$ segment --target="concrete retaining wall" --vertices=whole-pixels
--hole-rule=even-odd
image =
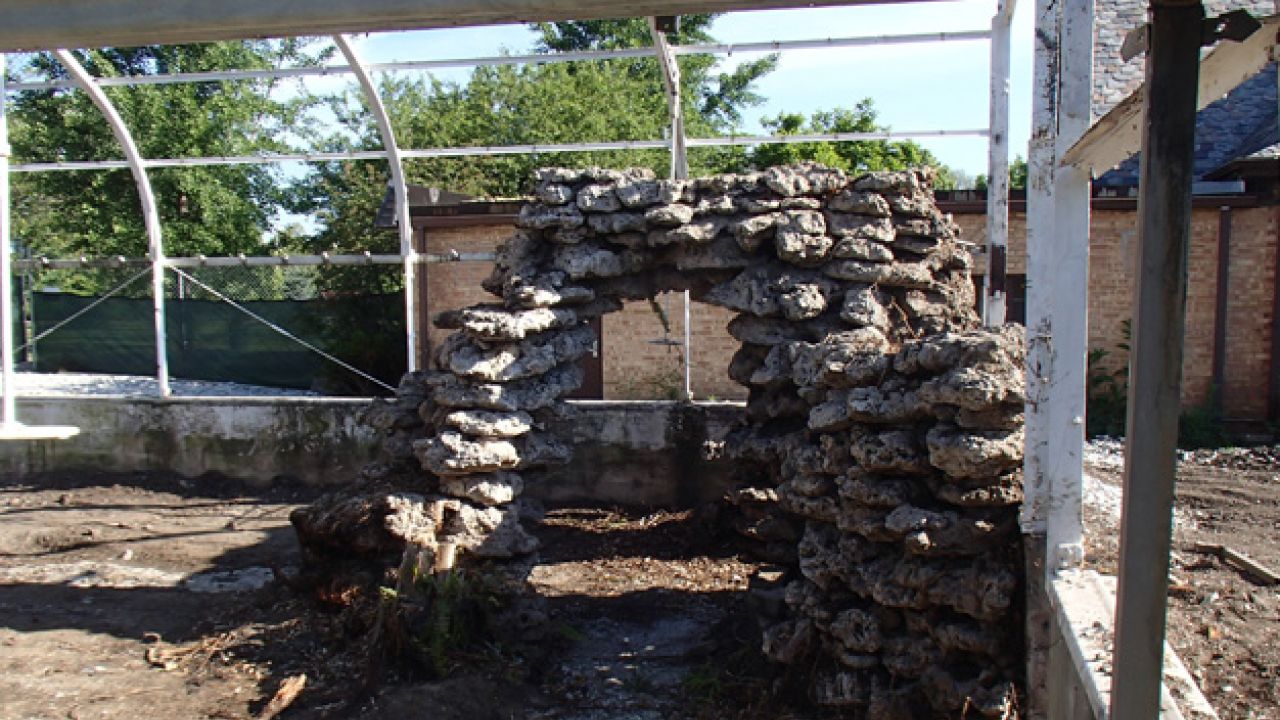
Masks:
[[[261,487],[284,477],[323,487],[351,481],[364,464],[375,458],[380,441],[375,431],[355,420],[369,400],[358,398],[155,398],[88,396],[19,399],[17,416],[27,425],[73,425],[81,428],[80,435],[64,441],[0,441],[0,473],[17,474],[80,470],[113,472],[170,471],[193,477],[214,472]],[[667,402],[574,402],[572,416],[558,421],[552,433],[575,448],[574,462],[530,478],[529,496],[543,500],[674,506],[690,505],[720,496],[730,483],[725,464],[701,459],[704,441],[723,438],[731,422],[743,412],[740,404],[720,403],[689,405]]]
[[[72,470],[120,472],[143,471],[170,471],[193,477],[214,472],[260,486],[286,476],[311,484],[331,485],[349,481],[376,453],[377,437],[373,431],[356,423],[356,416],[369,400],[338,398],[155,398],[94,396],[78,397],[22,398],[18,403],[18,418],[27,425],[73,425],[82,429],[80,435],[64,441],[0,442],[0,470],[11,474]]]

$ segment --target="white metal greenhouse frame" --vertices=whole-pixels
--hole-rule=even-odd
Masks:
[[[1082,558],[1081,496],[1086,343],[1090,176],[1113,161],[1117,144],[1125,153],[1136,151],[1134,118],[1109,117],[1094,126],[1091,115],[1093,0],[1035,0],[1036,50],[1028,197],[1028,396],[1023,531],[1044,543],[1042,555],[1029,554],[1054,597],[1058,634],[1048,638],[1029,623],[1029,655],[1070,645],[1074,667],[1060,676],[1028,677],[1033,697],[1042,692],[1052,717],[1104,717],[1109,712],[1080,651],[1072,597],[1056,589],[1078,569]],[[11,0],[0,3],[0,51],[185,42],[596,18],[650,16],[794,7],[796,0],[516,0],[313,0],[302,5],[291,0],[223,0],[217,3],[168,0]],[[673,132],[668,140],[511,148],[396,149],[388,131],[383,133],[384,151],[337,156],[325,154],[252,158],[146,159],[134,156],[113,165],[144,175],[147,168],[189,164],[386,158],[445,157],[529,152],[671,147],[674,173],[679,173],[682,146],[921,137],[922,133],[780,138],[684,138],[672,107]],[[1006,226],[1008,31],[1013,1],[1000,0],[991,30],[991,117],[989,134],[990,153],[989,262],[999,262]],[[1115,720],[1149,720],[1159,715],[1161,642],[1150,640],[1148,621],[1126,620],[1115,651],[1139,652],[1133,665],[1118,669],[1144,688],[1113,710]],[[1128,449],[1124,521],[1127,528],[1135,505],[1133,467],[1159,466],[1159,472],[1144,474],[1138,494],[1157,485],[1159,500],[1139,514],[1155,517],[1171,513],[1172,449],[1149,444]],[[1169,18],[1199,4],[1194,0],[1153,0],[1152,37],[1200,43],[1201,25]],[[554,60],[558,57],[496,58],[365,67],[349,52],[348,65],[323,72],[357,72],[367,93],[369,70]],[[1143,228],[1139,244],[1174,250],[1186,228],[1173,219]],[[1276,24],[1271,23],[1245,60],[1228,63],[1227,73],[1240,82],[1244,66],[1275,58]],[[1190,181],[1171,180],[1141,190],[1149,212],[1159,213],[1178,192],[1190,193]],[[1134,524],[1133,537],[1121,541],[1149,547],[1152,562],[1168,558],[1167,536],[1161,542],[1159,526]],[[3,335],[4,430],[20,429],[13,414],[11,335]],[[1147,609],[1163,618],[1163,579],[1135,573],[1132,592],[1154,602]],[[8,244],[7,142],[0,138],[0,240]],[[1143,265],[1139,282],[1173,297],[1177,274]],[[6,251],[0,264],[0,324],[10,328],[9,257]],[[1163,69],[1163,80],[1171,85],[1195,75],[1190,68],[1148,61],[1148,79]],[[1147,139],[1163,119],[1168,101],[1143,113]],[[157,274],[180,263],[155,245],[150,259]],[[396,189],[402,237],[406,230],[403,181]],[[989,297],[987,322],[1000,320],[1003,302]],[[388,259],[412,270],[415,259],[411,249]],[[1176,382],[1154,393],[1162,403],[1179,395]],[[1070,692],[1082,684],[1088,696],[1078,705]],[[676,47],[658,51],[665,58],[693,50]],[[57,170],[56,164],[20,167],[16,170]],[[1137,349],[1134,376],[1147,373]],[[1171,309],[1154,324],[1173,327]],[[870,45],[891,40],[862,38],[848,41]],[[860,4],[821,0],[804,6]],[[195,78],[170,77],[145,82],[181,81]],[[697,51],[728,52],[725,45]],[[1138,307],[1151,312],[1146,294]],[[799,50],[780,44],[765,49]],[[1122,562],[1120,584],[1128,580]],[[1144,419],[1167,425],[1164,417]],[[1033,586],[1039,573],[1027,572]],[[1146,692],[1155,681],[1156,697]],[[1169,338],[1181,346],[1180,333]]]
[[[687,148],[829,141],[916,139],[934,137],[990,137],[988,245],[1003,248],[1007,243],[1007,207],[1009,35],[1014,2],[1003,0],[989,30],[681,46],[667,44],[664,35],[655,31],[653,48],[645,48],[364,64],[345,34],[332,36],[346,63],[317,67],[241,70],[100,78],[91,77],[68,50],[56,49],[55,56],[68,71],[72,80],[11,83],[2,89],[16,91],[75,87],[89,94],[110,125],[125,154],[124,161],[40,162],[7,165],[10,172],[43,172],[128,169],[134,176],[142,205],[152,268],[157,384],[161,398],[170,394],[165,332],[164,268],[223,264],[284,264],[299,266],[349,262],[403,265],[405,291],[407,366],[410,371],[418,369],[417,264],[456,261],[456,256],[437,257],[418,254],[413,247],[403,163],[405,159],[610,150],[670,149],[674,178],[687,175]],[[782,52],[896,44],[971,41],[991,39],[990,128],[977,129],[686,138],[678,93],[671,92],[673,76],[678,84],[678,55],[773,51]],[[669,139],[613,141],[513,146],[401,149],[370,73],[524,63],[567,62],[656,56],[662,69],[670,111]],[[287,258],[215,258],[165,257],[160,220],[146,170],[154,168],[277,163],[386,159],[390,168],[400,246],[398,256],[294,256]],[[380,151],[269,154],[221,157],[143,158],[139,152],[124,121],[101,89],[105,87],[338,75],[354,74],[373,116],[384,148]],[[998,324],[1004,319],[1004,294],[998,290],[989,296],[985,305],[989,323]],[[12,338],[4,355],[7,374],[12,372]],[[12,382],[5,382],[5,408],[11,407]],[[78,261],[53,261],[46,264],[68,266]],[[8,223],[0,246],[8,247]],[[16,424],[15,416],[4,415],[5,424]],[[987,252],[987,258],[1003,258],[1003,253]],[[686,346],[686,379],[691,357]],[[8,164],[7,152],[0,163]]]

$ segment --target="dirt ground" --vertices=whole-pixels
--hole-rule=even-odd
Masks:
[[[287,513],[312,497],[303,489],[278,489],[268,494],[230,486],[219,478],[85,475],[41,478],[38,483],[0,479],[0,720],[167,717],[232,719],[273,717],[291,688],[302,687],[281,718],[383,718],[579,720],[786,717],[775,709],[764,709],[757,632],[746,611],[744,590],[759,565],[739,559],[695,513],[554,509],[534,528],[545,546],[527,578],[542,601],[551,635],[519,648],[493,643],[474,649],[445,680],[428,681],[369,664],[370,632],[357,600],[340,590],[302,593],[290,587],[299,557]]]
[[[597,508],[554,508],[533,527],[544,547],[525,577],[539,599],[549,633],[521,646],[489,642],[469,652],[443,680],[428,680],[371,662],[368,608],[342,588],[303,592],[293,583],[299,556],[287,513],[313,496],[303,488],[277,488],[268,493],[235,486],[220,478],[82,475],[0,480],[0,720],[167,717],[236,719],[274,717],[291,688],[302,688],[278,716],[286,718],[431,718],[435,720],[720,720],[797,717],[766,701],[772,679],[758,655],[758,638],[745,591],[753,576],[772,569],[744,559],[698,512],[628,511]],[[1217,558],[1194,550],[1195,542],[1222,543],[1272,568],[1280,568],[1280,450],[1189,455],[1180,466],[1168,637],[1225,720],[1280,719],[1280,587],[1267,587]],[[1091,564],[1103,571],[1115,571],[1121,470],[1116,446],[1090,452],[1086,502]]]
[[[1214,555],[1196,550],[1196,543],[1222,544],[1280,572],[1280,454],[1275,447],[1250,450],[1199,451],[1184,454],[1179,464],[1176,495],[1174,551],[1171,560],[1168,639],[1223,720],[1275,720],[1280,717],[1280,585],[1270,587]],[[1101,572],[1114,573],[1118,562],[1120,490],[1123,470],[1116,449],[1086,454],[1087,472],[1099,482],[1086,485],[1087,560]]]

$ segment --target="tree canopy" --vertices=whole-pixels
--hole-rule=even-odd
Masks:
[[[286,150],[286,138],[298,128],[307,99],[299,94],[285,101],[272,97],[267,80],[110,87],[105,91],[123,117],[144,157],[239,155]],[[87,254],[141,256],[148,247],[136,187],[128,170],[21,173],[13,175],[14,236],[36,252],[52,256]],[[149,172],[165,233],[166,251],[173,255],[256,253],[287,192],[279,172],[264,165],[156,169]],[[16,161],[70,161],[118,159],[124,157],[106,122],[85,93],[56,89],[20,92],[10,113],[12,150]],[[262,68],[316,61],[298,40],[116,48],[76,53],[91,75],[108,76],[206,71],[230,68]],[[47,77],[67,78],[66,70],[48,54],[32,55],[23,71]]]
[[[814,142],[762,145],[753,150],[750,157],[753,165],[759,167],[791,163],[805,160],[814,161],[852,173],[899,169],[922,165],[931,165],[938,168],[938,188],[949,188],[955,185],[955,175],[927,149],[912,141],[894,141],[875,140],[844,142]],[[877,122],[877,114],[872,99],[864,98],[853,108],[838,107],[832,110],[816,112],[808,118],[796,113],[784,113],[763,120],[762,124],[772,133],[782,135],[883,132],[890,128]]]

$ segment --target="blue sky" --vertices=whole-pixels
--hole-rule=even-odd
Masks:
[[[748,112],[746,131],[760,132],[758,120],[784,111],[808,113],[837,106],[851,106],[866,96],[874,100],[882,122],[897,130],[971,129],[987,126],[989,45],[986,41],[955,42],[784,52],[778,69],[757,85],[767,103]],[[905,3],[892,5],[736,13],[719,16],[711,32],[722,43],[989,29],[995,0],[962,0],[954,2]],[[360,53],[370,62],[469,57],[530,50],[535,37],[523,26],[488,27],[368,35],[357,40]],[[1030,124],[1029,96],[1032,65],[1032,4],[1024,0],[1015,13],[1012,56],[1010,154],[1025,156]],[[982,138],[921,139],[945,163],[973,175],[986,172],[986,141]],[[759,56],[739,53],[722,61],[728,65]],[[448,71],[437,76],[464,81],[467,71]]]

